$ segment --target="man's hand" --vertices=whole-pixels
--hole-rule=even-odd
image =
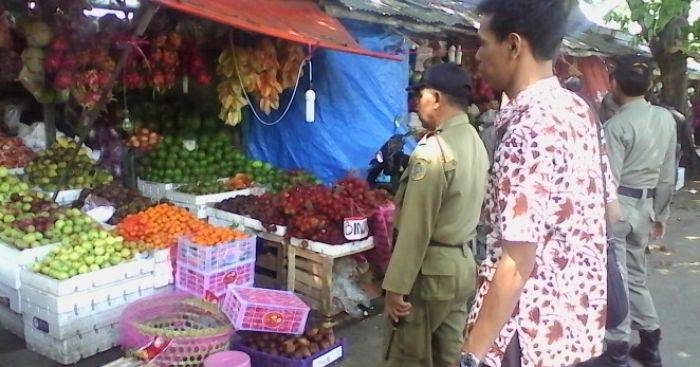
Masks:
[[[652,240],[657,240],[661,239],[665,236],[666,232],[666,223],[662,222],[654,222],[651,229],[650,236]]]
[[[386,311],[389,316],[394,322],[398,323],[400,318],[404,317],[409,315],[412,305],[409,303],[404,301],[404,295],[399,294],[388,291],[386,291],[385,306]]]

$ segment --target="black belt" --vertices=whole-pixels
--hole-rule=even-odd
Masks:
[[[616,192],[621,195],[633,198],[640,199],[644,196],[644,189],[637,189],[620,186]],[[655,189],[646,189],[646,198],[651,198],[655,197]]]
[[[447,244],[431,240],[429,243],[429,246],[436,247],[455,248],[463,248],[463,244],[457,244],[453,245],[451,244]]]

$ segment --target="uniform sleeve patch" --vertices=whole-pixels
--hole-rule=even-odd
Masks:
[[[410,176],[412,180],[417,181],[422,180],[426,175],[428,167],[428,161],[427,161],[423,159],[417,159],[413,165],[411,169],[411,173]]]

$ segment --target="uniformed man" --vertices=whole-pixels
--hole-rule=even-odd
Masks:
[[[454,64],[438,64],[427,70],[422,83],[414,87],[420,91],[419,114],[424,126],[429,132],[421,141],[410,158],[409,165],[402,178],[396,197],[397,207],[396,228],[398,232],[394,250],[383,284],[386,294],[386,310],[393,324],[393,332],[388,348],[386,366],[407,367],[447,367],[455,364],[462,344],[467,314],[467,303],[475,288],[476,265],[470,247],[470,241],[474,239],[485,191],[488,162],[487,154],[477,132],[471,125],[465,111],[471,95],[471,78],[462,68]]]
[[[601,357],[585,364],[585,366],[628,366],[628,353],[646,367],[662,367],[661,358],[659,353],[660,325],[656,310],[646,282],[647,272],[645,251],[650,238],[659,239],[664,236],[670,212],[670,204],[675,185],[676,163],[676,125],[670,112],[664,108],[651,105],[643,97],[651,85],[653,71],[646,61],[635,56],[625,56],[620,59],[611,79],[614,99],[621,108],[605,125],[611,169],[618,185],[618,194],[622,212],[622,220],[613,225],[612,232],[613,242],[628,288],[630,314],[624,322],[616,328],[609,330],[606,337],[607,350]],[[640,331],[640,344],[628,350],[632,327]]]

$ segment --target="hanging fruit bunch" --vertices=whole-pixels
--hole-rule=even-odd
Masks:
[[[172,89],[183,76],[188,76],[201,85],[207,85],[211,84],[213,77],[206,62],[206,59],[199,48],[191,44],[187,44],[180,33],[176,31],[158,34],[141,43],[146,44],[139,47],[137,51],[132,54],[124,73],[123,80],[126,89],[139,89],[150,87],[160,92]]]
[[[254,47],[237,46],[225,49],[220,55],[217,73],[224,78],[218,87],[222,109],[219,117],[231,126],[240,123],[242,116],[241,109],[248,104],[242,92],[244,91],[253,95],[259,100],[259,107],[266,115],[279,108],[280,96],[283,90],[293,87],[297,83],[298,69],[305,57],[303,49],[300,45],[279,40],[275,42],[268,38],[264,38]]]

